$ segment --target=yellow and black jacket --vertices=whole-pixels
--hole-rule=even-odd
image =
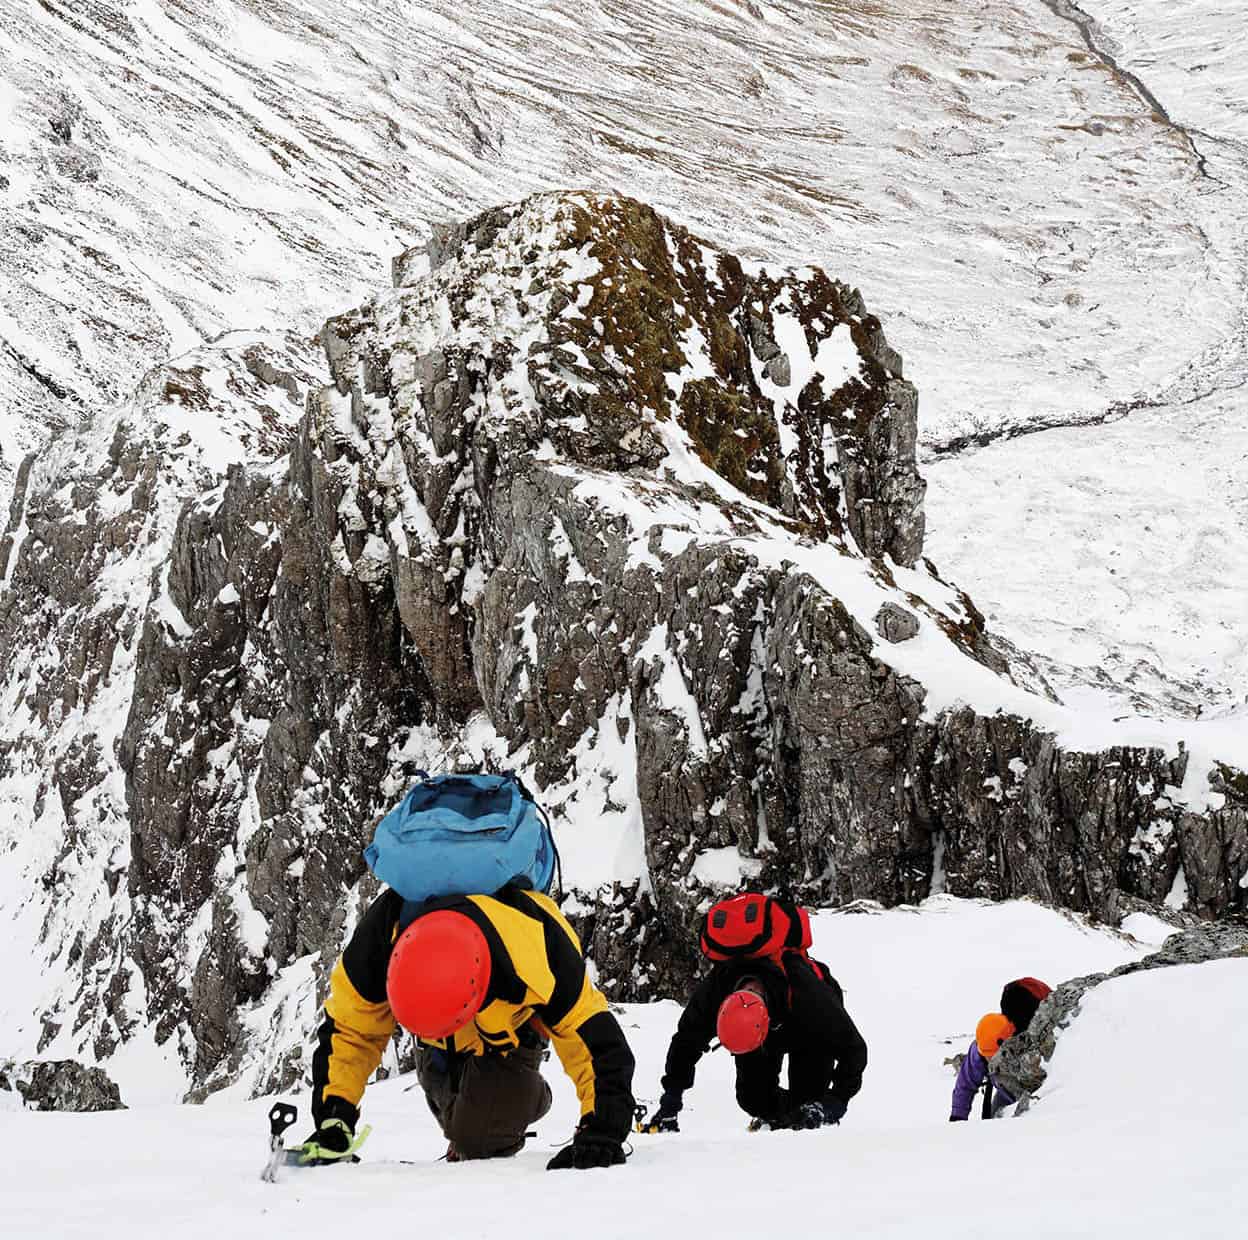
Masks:
[[[584,1125],[619,1141],[627,1135],[633,1115],[632,1080],[634,1061],[622,1031],[602,995],[588,977],[578,937],[552,900],[543,894],[509,887],[493,895],[449,898],[421,905],[421,914],[449,908],[469,916],[482,931],[490,947],[491,973],[485,1000],[474,1021],[445,1041],[424,1043],[462,1054],[507,1053],[533,1034],[549,1038],[578,1093]],[[323,1116],[340,1115],[354,1125],[366,1083],[379,1064],[396,1026],[386,995],[387,968],[405,906],[400,895],[387,889],[368,909],[334,969],[313,1063],[313,1111],[318,1124]]]

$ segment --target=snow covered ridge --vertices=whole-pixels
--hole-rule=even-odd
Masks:
[[[480,762],[522,770],[553,809],[573,912],[616,999],[662,994],[689,972],[689,927],[710,896],[745,881],[790,888],[813,903],[1025,894],[1113,919],[1138,901],[1178,901],[1211,916],[1242,909],[1248,857],[1248,794],[1215,728],[1093,719],[1056,703],[1024,659],[996,649],[972,603],[922,558],[922,484],[914,465],[916,393],[858,293],[816,269],[774,270],[723,254],[634,200],[570,193],[539,196],[444,229],[395,264],[396,287],[329,321],[320,334],[333,382],[321,387],[298,339],[273,343],[265,366],[225,341],[220,359],[182,358],[145,398],[115,414],[116,433],[68,445],[24,475],[1,560],[4,668],[0,795],[16,817],[0,861],[20,1007],[12,1022],[32,1051],[118,1060],[153,1030],[171,1071],[201,1092],[241,1079],[261,1089],[299,1076],[318,985],[371,889],[359,855],[376,819],[419,769]]]

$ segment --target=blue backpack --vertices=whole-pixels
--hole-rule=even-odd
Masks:
[[[381,821],[363,855],[373,873],[411,904],[453,895],[492,894],[510,883],[549,894],[559,861],[549,823],[520,779],[512,773],[429,776],[417,771],[420,780]]]

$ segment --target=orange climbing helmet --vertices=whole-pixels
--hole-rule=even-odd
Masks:
[[[754,991],[742,989],[733,992],[724,999],[719,1008],[717,1018],[717,1035],[721,1044],[733,1055],[747,1054],[759,1048],[766,1039],[769,1029],[769,1013],[763,997]]]
[[[991,1013],[982,1017],[976,1028],[976,1043],[981,1054],[987,1059],[991,1059],[1005,1041],[1014,1035],[1016,1031],[1015,1025],[1006,1017],[999,1013]]]
[[[420,916],[405,929],[395,942],[389,961],[386,982],[387,995],[393,1015],[400,1025],[423,1039],[444,1039],[469,1023],[483,1005],[491,974],[489,947],[483,931],[464,913],[442,909]]]

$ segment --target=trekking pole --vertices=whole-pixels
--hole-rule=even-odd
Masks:
[[[298,1113],[294,1105],[278,1101],[271,1109],[268,1116],[270,1124],[270,1157],[261,1175],[262,1181],[275,1184],[277,1177],[277,1169],[283,1162],[286,1153],[282,1137],[285,1130],[296,1122]]]

